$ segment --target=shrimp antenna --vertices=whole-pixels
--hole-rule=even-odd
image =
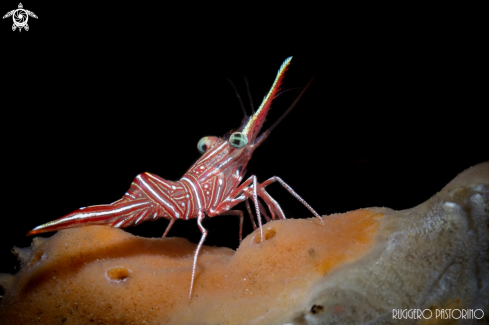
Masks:
[[[253,101],[250,90],[249,85],[248,79],[245,77],[244,76],[246,86],[249,99],[252,112],[253,115],[255,113]]]
[[[236,94],[242,109],[245,119],[248,115],[247,114],[241,98],[241,97],[234,84],[230,79],[226,77],[226,78],[233,88]]]
[[[308,83],[303,89],[299,95],[291,105],[286,111],[272,126],[267,129],[264,133],[268,135],[281,121],[294,107],[308,88],[311,84],[315,77],[316,77],[317,73],[311,78],[311,79]],[[284,92],[293,89],[289,89],[278,94],[280,94]]]
[[[279,97],[280,95],[284,93],[292,90],[302,89],[305,87],[296,87],[294,88],[290,88],[279,92],[274,98],[275,99]]]

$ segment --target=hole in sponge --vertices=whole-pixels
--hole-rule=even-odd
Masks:
[[[126,282],[129,277],[131,272],[130,270],[126,268],[121,266],[116,266],[118,267],[113,267],[107,270],[106,272],[106,276],[108,280],[115,282]]]
[[[44,253],[44,250],[39,250],[35,252],[31,260],[29,265],[32,267],[34,265],[41,259]]]
[[[266,228],[268,229],[264,229],[263,234],[264,240],[269,240],[273,238],[276,234],[276,231],[272,228]],[[255,243],[260,243],[261,241],[261,239],[259,233],[255,236],[254,241],[255,239]]]
[[[310,311],[311,311],[312,314],[317,314],[323,311],[324,307],[320,305],[313,305]]]

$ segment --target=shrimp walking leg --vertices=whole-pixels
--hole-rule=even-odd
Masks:
[[[189,295],[189,299],[191,298],[195,280],[196,268],[197,259],[198,255],[207,235],[207,231],[202,225],[202,221],[205,215],[201,212],[197,218],[197,223],[200,230],[202,234],[201,238],[194,254],[191,282],[190,286]]]
[[[173,225],[175,222],[177,220],[172,218],[170,221],[170,222],[167,227],[162,237],[163,238],[165,238],[167,235],[170,229]]]
[[[264,188],[272,183],[277,181],[278,182],[290,193],[306,207],[319,219],[322,221],[322,219],[316,211],[300,196],[287,184],[280,178],[276,176],[274,176],[264,182],[260,184],[260,189]]]

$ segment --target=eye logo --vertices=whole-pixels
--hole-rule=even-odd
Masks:
[[[37,19],[38,17],[32,12],[28,10],[23,9],[23,5],[19,2],[18,8],[11,11],[4,15],[3,18],[4,19],[9,17],[12,16],[14,24],[12,26],[12,31],[14,31],[18,28],[20,33],[23,27],[27,32],[29,29],[29,27],[27,23],[28,21],[28,17],[30,16]]]

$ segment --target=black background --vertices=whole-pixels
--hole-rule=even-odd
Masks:
[[[457,15],[445,16],[437,10],[423,15],[424,9],[405,16],[394,10],[388,15],[376,13],[376,8],[322,8],[279,7],[272,10],[242,7],[228,8],[204,3],[171,8],[147,2],[138,4],[92,4],[23,2],[24,8],[33,11],[40,19],[29,18],[30,31],[11,32],[12,18],[0,20],[1,54],[2,188],[0,272],[14,272],[15,259],[10,251],[13,246],[26,247],[32,241],[24,234],[37,225],[56,219],[80,207],[113,202],[123,196],[136,174],[148,171],[169,180],[177,180],[199,156],[196,145],[201,136],[222,134],[239,126],[242,116],[236,96],[224,77],[233,79],[249,108],[242,76],[249,77],[255,106],[268,90],[283,59],[294,56],[282,89],[304,86],[318,70],[318,75],[299,103],[255,153],[248,166],[248,175],[255,174],[261,182],[274,175],[280,176],[322,215],[375,206],[406,209],[424,202],[466,168],[489,159],[487,143],[487,58],[477,19],[460,22]],[[238,217],[223,216],[204,220],[204,226],[210,231],[206,244],[236,248],[238,244]],[[276,183],[268,188],[290,218],[311,217],[310,213]],[[139,236],[160,237],[169,221],[161,219],[125,229]],[[201,236],[194,220],[177,222],[169,234],[197,242]],[[265,127],[277,119],[299,94],[292,90],[276,100]],[[1,15],[17,7],[17,2],[3,1]],[[245,234],[251,231],[249,220],[245,219]]]

